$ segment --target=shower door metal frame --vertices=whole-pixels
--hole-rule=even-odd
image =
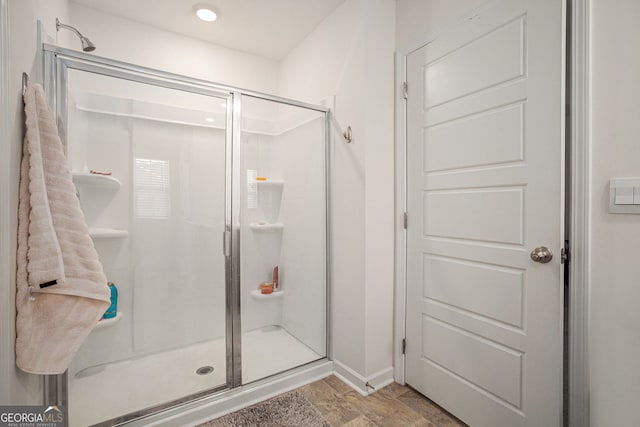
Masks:
[[[227,384],[190,395],[174,401],[143,409],[99,424],[117,425],[139,419],[206,398],[242,386],[240,270],[240,203],[241,199],[240,176],[240,141],[241,99],[243,95],[316,111],[324,114],[325,190],[325,208],[326,230],[325,253],[326,272],[325,289],[326,298],[325,317],[326,356],[320,360],[331,359],[330,299],[331,295],[331,250],[330,193],[331,189],[330,168],[330,110],[325,107],[225,85],[148,68],[43,43],[44,83],[49,103],[56,119],[61,140],[66,148],[67,138],[67,70],[73,69],[160,87],[227,99],[227,112],[225,134],[225,235],[225,266],[226,372]],[[44,376],[44,404],[62,405],[67,413],[64,419],[68,419],[68,378],[65,374]]]
[[[71,51],[73,55],[69,55],[57,48],[53,51],[47,49],[45,44],[45,86],[49,95],[49,103],[54,109],[59,134],[64,146],[67,147],[67,127],[68,123],[67,104],[67,81],[69,69],[92,73],[154,86],[183,91],[225,100],[227,105],[227,114],[225,126],[225,217],[224,230],[233,236],[232,209],[230,202],[232,198],[232,169],[231,165],[232,153],[232,118],[231,113],[234,102],[233,92],[204,87],[194,84],[186,84],[171,78],[155,78],[134,70],[129,70],[116,64],[105,64],[95,61],[88,61],[84,58],[78,58],[77,52]],[[117,424],[142,417],[180,404],[230,388],[235,387],[235,374],[233,368],[235,364],[230,363],[234,353],[233,332],[236,325],[232,310],[228,308],[237,306],[234,299],[238,297],[233,289],[234,283],[234,270],[231,252],[225,254],[225,328],[226,350],[226,384],[202,391],[177,400],[143,409],[108,421],[109,425]],[[47,376],[45,387],[45,403],[53,402],[64,407],[68,417],[68,378],[66,372],[60,376]],[[230,247],[234,246],[233,237],[231,238]]]

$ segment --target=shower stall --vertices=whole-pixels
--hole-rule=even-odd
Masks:
[[[107,276],[117,289],[117,315],[100,321],[77,354],[65,376],[56,380],[57,398],[68,410],[69,426],[112,425],[130,422],[199,400],[218,396],[328,360],[328,166],[329,156],[327,108],[233,88],[45,45],[45,84],[58,124],[87,224]]]

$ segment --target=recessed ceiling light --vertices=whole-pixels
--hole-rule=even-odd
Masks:
[[[196,5],[194,8],[195,12],[199,19],[208,22],[213,22],[218,18],[218,14],[213,10],[213,8],[207,5]]]
[[[205,117],[205,121],[210,122],[214,122],[215,120],[215,119],[211,117],[207,117],[206,119]]]

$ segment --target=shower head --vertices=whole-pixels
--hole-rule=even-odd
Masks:
[[[87,38],[80,33],[77,29],[69,25],[64,24],[60,22],[58,18],[56,18],[56,29],[58,32],[60,28],[68,29],[75,33],[80,39],[82,46],[82,50],[85,52],[90,52],[96,49],[95,45]]]
[[[83,51],[86,52],[90,52],[95,50],[96,48],[94,44],[87,38],[83,36],[80,37]]]

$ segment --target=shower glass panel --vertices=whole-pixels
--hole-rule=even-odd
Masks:
[[[69,161],[87,223],[108,279],[117,286],[117,316],[100,321],[80,349],[68,371],[68,402],[71,425],[85,426],[109,420],[226,386],[228,382],[227,373],[226,261],[222,238],[227,216],[227,113],[230,94],[206,95],[117,78],[69,68],[61,92],[67,121],[60,129],[65,130]]]
[[[241,352],[242,383],[248,383],[325,357],[327,353],[326,336],[327,266],[326,223],[326,125],[324,112],[243,95],[241,99],[240,169],[241,189],[240,217],[241,323],[242,327]]]

